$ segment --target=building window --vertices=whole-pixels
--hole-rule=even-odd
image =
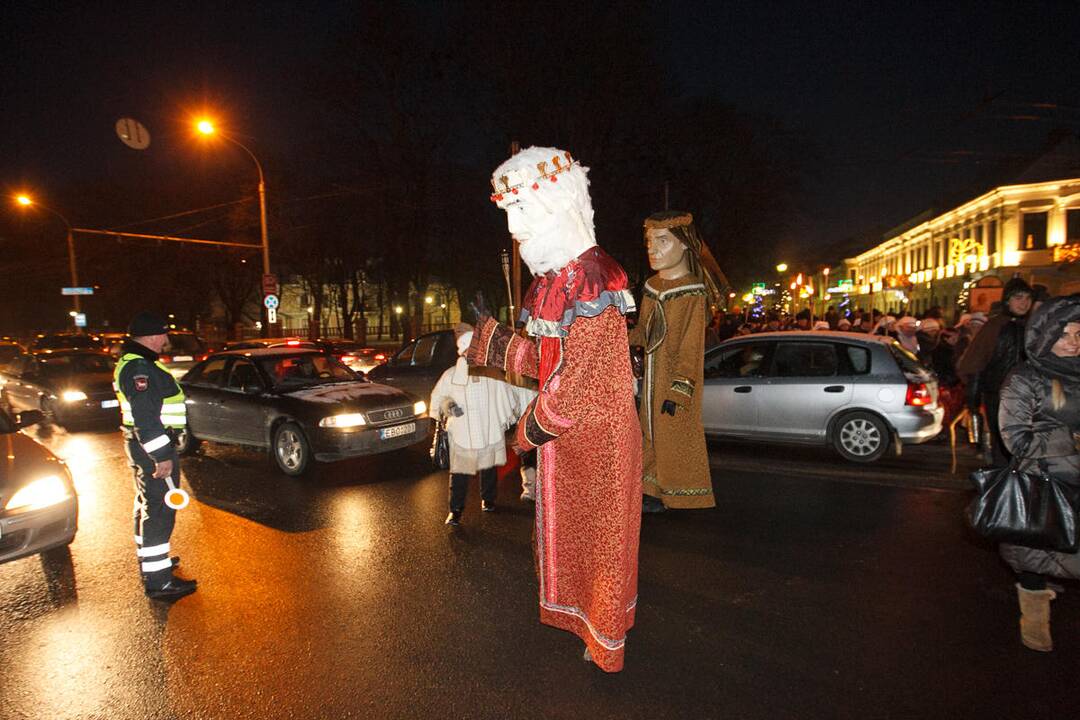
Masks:
[[[997,252],[997,221],[996,220],[989,222],[987,238],[988,253],[992,255]]]
[[[1037,212],[1023,214],[1021,242],[1021,250],[1042,250],[1047,248],[1047,228],[1048,212]]]
[[[1076,209],[1068,209],[1066,212],[1066,236],[1065,243],[1070,244],[1080,242],[1080,208]]]
[[[981,246],[983,243],[983,227],[981,224],[976,226],[974,230],[974,234],[975,242]]]

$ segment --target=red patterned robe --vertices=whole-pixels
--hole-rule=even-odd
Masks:
[[[540,391],[518,423],[516,442],[524,450],[537,447],[536,553],[541,622],[573,632],[583,639],[595,663],[608,673],[622,670],[626,635],[634,621],[637,596],[637,574],[641,503],[641,431],[633,397],[634,385],[628,354],[624,313],[634,309],[624,270],[600,248],[592,247],[560,271],[535,278],[524,300],[522,318],[535,341],[525,340],[491,318],[476,332],[467,358],[473,364],[494,366],[539,379]]]

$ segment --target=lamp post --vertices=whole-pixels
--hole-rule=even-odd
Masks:
[[[65,216],[59,212],[49,207],[36,202],[28,194],[21,194],[15,197],[18,205],[25,208],[38,207],[60,219],[66,228],[66,238],[68,253],[69,267],[71,287],[75,288],[79,286],[78,281],[77,266],[73,238],[72,226]],[[79,328],[74,324],[76,320],[76,315],[81,313],[81,307],[80,296],[76,294],[72,296],[74,314],[71,315],[73,326]]]
[[[208,119],[202,119],[196,122],[196,130],[202,135],[208,137],[216,135],[235,145],[245,152],[255,164],[258,174],[258,189],[263,273],[264,276],[270,274],[270,262],[268,240],[266,205],[265,180],[261,163],[249,148],[228,134],[217,129],[212,121]]]

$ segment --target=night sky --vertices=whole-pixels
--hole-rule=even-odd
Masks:
[[[712,98],[776,123],[804,152],[796,222],[774,241],[773,252],[811,253],[849,238],[872,240],[881,232],[930,207],[968,197],[1007,178],[1060,133],[1080,130],[1080,12],[1076,3],[816,3],[672,2],[645,4],[633,36],[644,37],[659,73],[655,113],[665,113],[675,96]],[[333,68],[344,32],[354,15],[354,2],[194,3],[8,3],[0,13],[3,133],[0,137],[0,188],[30,187],[70,214],[76,224],[113,226],[238,196],[231,183],[251,173],[242,157],[223,158],[191,139],[186,123],[200,108],[211,108],[277,170],[300,168],[305,180],[291,191],[311,194],[334,187],[342,173],[322,159],[333,156],[336,138],[308,94],[311,74]],[[445,105],[447,149],[478,164],[496,165],[512,128],[455,124],[455,105]],[[113,122],[122,115],[137,118],[150,128],[154,144],[143,154],[124,147],[113,134]],[[151,197],[163,176],[205,187],[205,194],[172,204],[169,197]],[[553,10],[550,27],[520,27],[522,33],[576,34],[573,16]],[[443,6],[422,3],[419,16],[432,34],[442,32]],[[487,3],[477,7],[512,15],[515,3]],[[483,103],[483,96],[471,92],[454,102]],[[529,143],[554,144],[555,138],[530,137]],[[582,65],[580,73],[602,73],[606,69]]]

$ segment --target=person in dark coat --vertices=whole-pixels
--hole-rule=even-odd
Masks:
[[[1003,440],[1008,450],[1022,459],[1019,466],[1020,471],[1037,471],[1040,465],[1053,476],[1071,484],[1080,485],[1080,461],[1075,434],[1080,428],[1080,295],[1049,300],[1032,317],[1025,331],[1026,360],[1011,373],[1002,388],[999,420]],[[1021,614],[1020,624],[1022,644],[1031,649],[1046,652],[1052,649],[1050,630],[1050,601],[1057,597],[1046,581],[1048,576],[1080,580],[1080,555],[1002,543],[999,552],[1017,574],[1017,588]]]
[[[988,426],[992,436],[993,463],[1000,465],[1007,461],[1008,455],[1001,443],[998,422],[998,409],[1000,401],[1000,389],[1009,372],[1024,360],[1024,324],[1031,310],[1033,293],[1031,288],[1022,278],[1012,278],[1004,287],[1001,313],[993,316],[973,339],[957,363],[956,372],[966,385],[968,406],[975,415],[981,404],[985,406]]]

